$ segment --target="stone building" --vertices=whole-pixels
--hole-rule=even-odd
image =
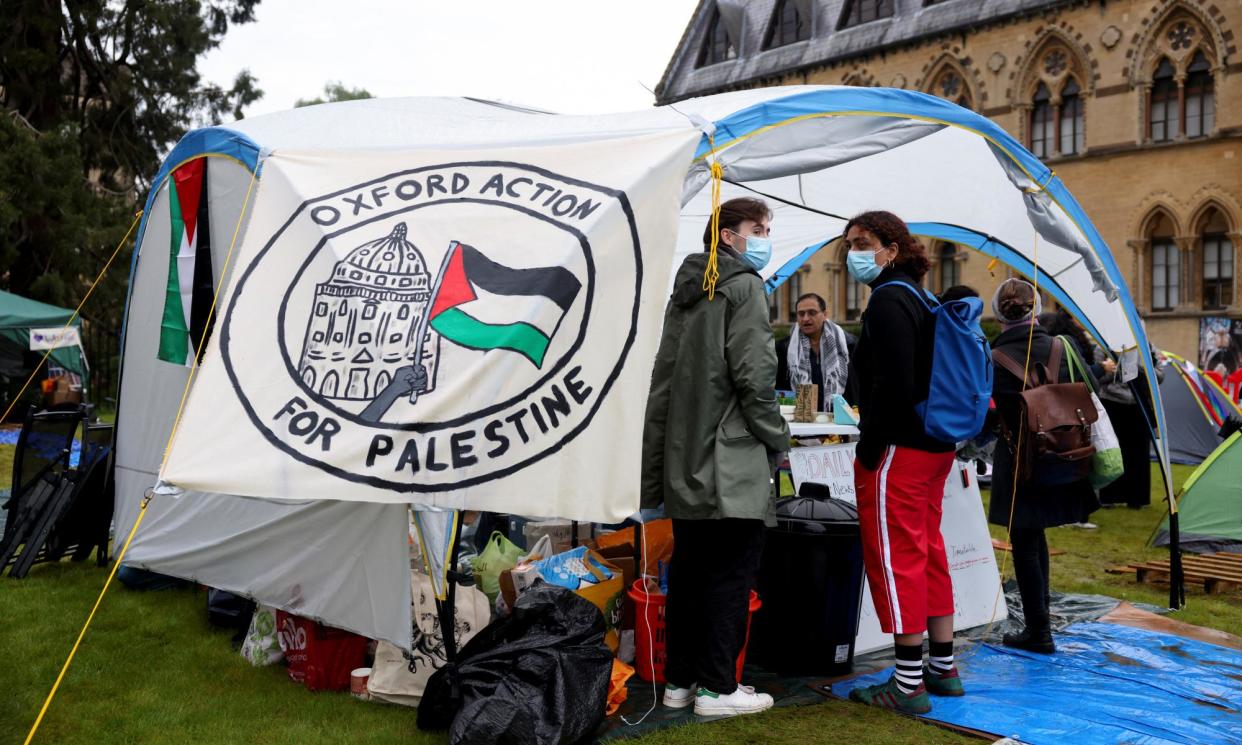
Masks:
[[[1144,317],[1153,343],[1192,358],[1198,357],[1202,318],[1242,318],[1242,303],[1235,285],[1242,235],[1242,67],[1234,35],[1242,26],[1242,0],[701,0],[656,91],[660,104],[730,90],[782,84],[837,84],[896,87],[930,92],[979,112],[1006,129],[1055,170],[1088,213],[1111,248]],[[802,292],[816,291],[828,299],[834,319],[857,319],[867,291],[848,278],[839,244],[831,243],[772,297],[773,322],[783,324],[793,321],[793,300]],[[1006,274],[1004,266],[988,270],[989,259],[962,247],[940,244],[928,247],[934,263],[926,284],[934,292],[957,283],[971,284],[986,297]]]
[[[420,251],[406,239],[407,227],[401,222],[386,236],[360,245],[335,264],[330,279],[317,285],[299,368],[304,384],[324,397],[341,400],[371,400],[391,382],[397,369],[414,361],[414,336],[427,328],[421,321],[427,311],[431,278]],[[424,364],[430,363],[425,352]]]

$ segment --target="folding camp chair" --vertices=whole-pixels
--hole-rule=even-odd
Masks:
[[[75,489],[70,506],[65,516],[56,526],[48,545],[49,560],[54,560],[69,552],[73,561],[82,561],[89,557],[91,551],[97,549],[97,562],[101,567],[107,563],[108,555],[109,533],[114,507],[113,451],[114,425],[101,423],[86,424],[80,463],[74,477]]]
[[[107,532],[111,517],[111,493],[107,490],[110,482],[107,466],[112,447],[112,425],[87,424],[78,468],[63,473],[52,493],[38,511],[36,521],[26,536],[23,551],[14,562],[10,577],[23,578],[35,563],[57,561],[64,555],[71,552],[75,560],[83,560],[98,546],[101,565],[107,559]]]
[[[42,412],[29,414],[18,440],[13,469],[13,494],[5,506],[8,512],[3,538],[0,542],[0,572],[16,557],[24,564],[32,563],[42,540],[32,545],[31,541],[42,532],[44,541],[54,522],[48,520],[49,511],[56,511],[72,491],[72,485],[67,478],[73,441],[84,416],[81,410],[69,412]],[[23,545],[24,549],[19,556],[16,551]]]

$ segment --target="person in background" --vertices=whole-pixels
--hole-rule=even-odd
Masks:
[[[977,290],[969,286],[963,285],[955,285],[943,291],[938,298],[941,303],[945,303],[970,297],[980,298],[980,296]]]
[[[828,411],[832,395],[843,395],[852,405],[857,399],[856,388],[851,391],[849,370],[850,358],[857,339],[826,317],[826,301],[817,293],[805,293],[796,300],[797,322],[789,336],[776,342],[778,367],[776,388],[780,390],[795,390],[796,385],[815,384],[819,389],[818,399],[820,411]]]
[[[772,697],[736,683],[735,663],[747,635],[749,595],[755,583],[767,525],[775,525],[773,472],[789,446],[791,431],[779,411],[774,385],[777,365],[764,285],[758,273],[770,258],[770,209],[760,200],[741,197],[720,205],[715,292],[705,289],[705,273],[710,265],[711,223],[704,234],[705,252],[687,256],[677,273],[654,366],[643,435],[641,491],[644,510],[663,505],[672,522],[676,550],[669,569],[666,612],[667,648],[663,705],[677,709],[693,705],[696,714],[728,716],[758,712],[773,706]]]
[[[901,282],[922,293],[920,283],[929,268],[928,256],[901,219],[889,212],[867,212],[853,218],[846,226],[847,268],[853,278],[873,288],[852,362],[859,382],[860,438],[856,446],[855,483],[866,572],[880,627],[895,636],[896,672],[886,683],[851,690],[852,700],[915,714],[930,711],[929,693],[958,697],[965,693],[953,659],[953,591],[941,528],[943,490],[954,459],[955,443],[938,441],[926,435],[915,404],[926,399],[930,388],[934,318],[922,301],[907,288],[886,285]],[[922,641],[925,630],[930,635],[929,668],[924,671]]]
[[[1097,353],[1105,360],[1099,395],[1118,438],[1123,460],[1123,475],[1100,491],[1099,498],[1104,507],[1125,505],[1133,509],[1141,509],[1151,503],[1151,441],[1149,418],[1152,414],[1145,369],[1140,364],[1138,377],[1129,383],[1121,381],[1117,365],[1100,349]],[[1162,381],[1165,373],[1162,365],[1154,364],[1158,384]],[[1144,400],[1137,399],[1134,391],[1141,391]]]
[[[1059,308],[1055,311],[1042,313],[1037,318],[1039,327],[1052,337],[1065,337],[1072,344],[1080,359],[1090,366],[1091,373],[1098,380],[1104,375],[1115,370],[1115,362],[1102,352],[1090,339],[1079,323],[1064,308]],[[1094,530],[1099,527],[1090,521],[1071,523],[1071,525],[1081,529]],[[1096,362],[1097,352],[1099,353],[1100,361]],[[1096,388],[1097,395],[1102,392]]]
[[[994,363],[994,398],[996,405],[995,427],[999,425],[1002,435],[994,453],[992,494],[989,506],[989,522],[1008,528],[1016,577],[1022,602],[1025,626],[1022,632],[1003,635],[1004,645],[1040,653],[1054,653],[1055,647],[1051,633],[1049,574],[1049,558],[1045,528],[1083,522],[1100,503],[1086,478],[1066,485],[1038,486],[1030,482],[1031,474],[1016,473],[1015,443],[1003,436],[1004,432],[1017,432],[1021,424],[1021,394],[1027,384],[999,363]],[[1015,360],[1027,361],[1029,345],[1029,370],[1038,362],[1047,364],[1052,351],[1055,338],[1037,324],[1041,303],[1031,283],[1015,278],[1006,280],[998,288],[992,300],[992,310],[1004,329],[993,343],[993,356],[1006,355]],[[1069,382],[1068,353],[1062,353],[1058,380]]]

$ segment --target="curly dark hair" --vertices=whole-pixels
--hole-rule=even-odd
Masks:
[[[844,234],[848,234],[850,229],[857,226],[871,232],[884,247],[896,243],[898,251],[892,265],[904,271],[917,281],[921,281],[930,268],[930,262],[923,247],[910,233],[906,223],[893,213],[885,211],[868,211],[853,217],[845,226]]]

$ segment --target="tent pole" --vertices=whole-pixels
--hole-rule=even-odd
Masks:
[[[1165,457],[1157,457],[1156,461],[1159,466],[1166,493],[1166,499],[1169,516],[1170,585],[1169,606],[1171,610],[1181,609],[1185,604],[1185,594],[1184,575],[1181,557],[1176,498],[1173,494],[1172,485],[1172,475],[1166,464]],[[1146,420],[1152,437],[1151,443],[1158,453],[1162,452],[1155,436],[1156,429],[1152,424],[1152,414],[1149,410],[1154,406],[1154,393],[1150,379],[1148,383],[1150,398],[1144,399],[1143,392],[1137,384],[1138,378],[1129,382],[1130,390]],[[1161,439],[1167,434],[1162,432]]]
[[[451,688],[451,700],[455,702],[461,700],[460,679],[457,669],[457,653],[455,630],[455,591],[458,581],[457,565],[462,527],[460,513],[455,525],[452,544],[450,548],[448,568],[446,575],[446,601],[436,600],[437,609],[447,664],[446,668]]]

